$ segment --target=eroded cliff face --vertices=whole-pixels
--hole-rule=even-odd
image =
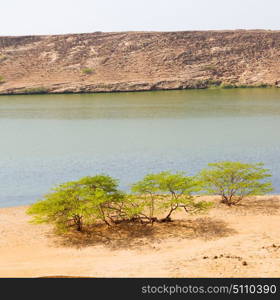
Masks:
[[[6,94],[48,92],[53,93],[131,91],[142,90],[204,88],[208,86],[221,84],[232,85],[280,85],[280,31],[251,31],[238,30],[234,31],[197,31],[175,32],[133,32],[76,34],[47,36],[0,37],[0,94]]]

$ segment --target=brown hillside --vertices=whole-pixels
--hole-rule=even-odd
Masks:
[[[279,85],[280,79],[280,31],[242,30],[234,31],[197,31],[175,32],[132,32],[75,34],[46,36],[0,37],[0,94],[13,93],[54,92],[52,93],[69,92],[128,91],[141,90],[201,88],[222,83],[238,85]]]

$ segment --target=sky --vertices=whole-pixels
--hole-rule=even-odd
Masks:
[[[0,36],[7,35],[59,34],[92,32],[97,31],[166,31],[189,30],[211,30],[234,29],[280,29],[280,0],[156,0],[35,0],[1,0],[0,13]]]

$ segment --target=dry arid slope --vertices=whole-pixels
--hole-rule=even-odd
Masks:
[[[221,83],[239,85],[280,85],[280,31],[250,30],[252,31],[237,30],[233,31],[196,31],[174,32],[133,32],[73,34],[64,35],[44,36],[0,37],[0,94],[47,92],[57,93],[68,92],[97,92],[197,88],[204,88],[210,85],[216,85]]]

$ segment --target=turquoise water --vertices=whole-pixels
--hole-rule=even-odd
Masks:
[[[238,160],[248,162],[263,162],[272,170],[275,193],[280,193],[280,89],[234,89],[232,90],[196,90],[101,94],[61,95],[0,96],[0,206],[12,206],[32,203],[43,195],[55,184],[77,179],[82,176],[105,173],[119,178],[121,187],[128,190],[130,184],[148,172],[156,172],[164,170],[184,170],[193,175],[208,163],[223,160]]]

